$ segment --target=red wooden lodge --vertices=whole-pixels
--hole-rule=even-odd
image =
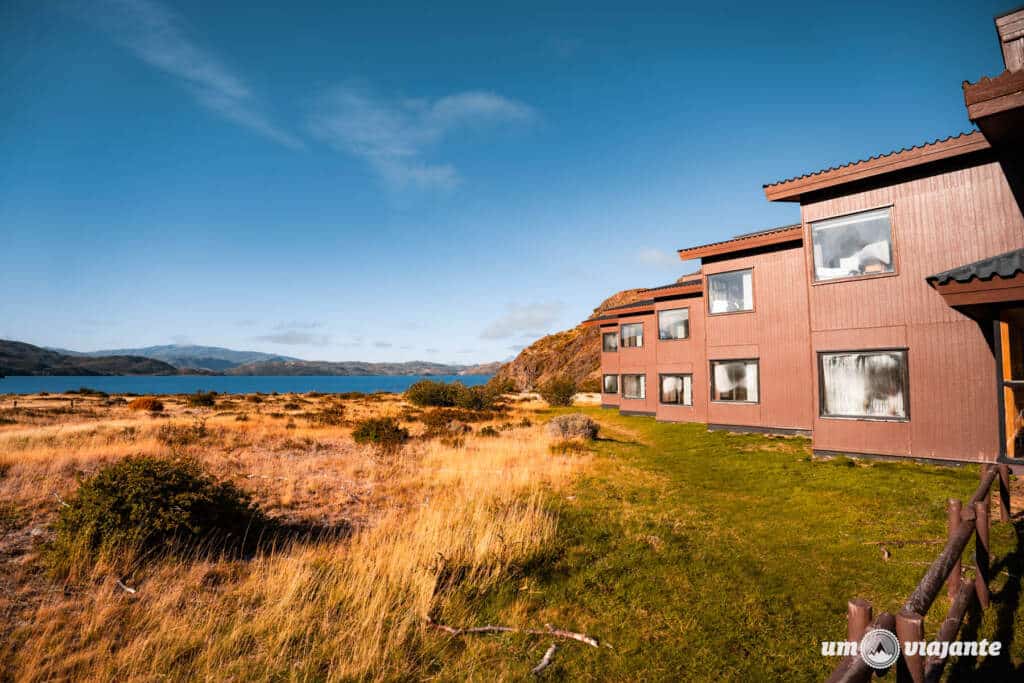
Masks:
[[[653,415],[660,420],[707,423],[708,428],[811,435],[815,452],[958,461],[1024,463],[1024,49],[1023,9],[995,18],[1006,69],[1001,74],[962,85],[967,115],[979,130],[763,186],[768,201],[800,203],[801,223],[678,250],[682,260],[700,259],[701,271],[676,283],[645,290],[642,300],[610,309],[586,321],[602,331],[603,404],[627,414]]]

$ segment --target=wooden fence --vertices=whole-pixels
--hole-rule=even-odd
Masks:
[[[847,641],[859,643],[867,631],[876,628],[885,629],[895,633],[900,643],[924,641],[924,618],[945,583],[952,603],[939,631],[937,641],[954,641],[972,601],[976,598],[983,610],[989,606],[990,560],[989,556],[990,500],[992,484],[998,480],[1001,522],[1009,522],[1009,470],[1007,465],[988,465],[982,467],[980,484],[966,507],[959,500],[949,499],[947,503],[947,520],[948,540],[898,614],[883,613],[873,620],[871,604],[858,598],[848,602]],[[897,681],[917,683],[940,681],[947,658],[925,657],[923,652],[907,657],[901,647],[900,656],[896,663]],[[868,681],[873,674],[881,675],[885,673],[871,668],[858,653],[844,658],[829,677],[829,683],[860,683]],[[972,537],[976,537],[974,580],[962,576],[961,556]]]

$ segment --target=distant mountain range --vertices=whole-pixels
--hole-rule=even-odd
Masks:
[[[203,374],[284,376],[339,375],[468,375],[493,373],[500,364],[492,363],[474,366],[453,365],[421,361],[394,363],[308,361],[279,355],[206,346],[172,345],[84,352],[43,348],[20,342],[0,340],[0,375],[150,375]]]
[[[13,375],[172,375],[180,374],[177,368],[165,362],[135,355],[118,355],[95,357],[73,356],[14,341],[0,340],[0,376]]]
[[[49,349],[69,356],[92,357],[115,356],[138,356],[159,360],[178,368],[193,368],[220,372],[246,364],[264,361],[301,361],[301,359],[286,356],[250,351],[239,351],[218,347],[191,345],[164,345],[139,348],[106,350],[83,352],[57,348]]]

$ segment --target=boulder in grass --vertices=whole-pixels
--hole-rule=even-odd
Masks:
[[[547,425],[548,434],[557,439],[564,440],[574,439],[585,440],[592,440],[596,438],[599,431],[599,424],[588,416],[578,413],[554,417]]]

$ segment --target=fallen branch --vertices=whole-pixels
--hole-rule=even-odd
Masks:
[[[489,625],[473,627],[458,628],[438,623],[427,617],[427,625],[455,636],[472,635],[494,633],[518,633],[530,635],[546,635],[578,641],[596,648],[600,646],[597,639],[585,634],[553,628],[550,624],[545,624],[545,629],[524,629],[505,626]]]
[[[538,675],[552,663],[554,655],[557,650],[557,645],[554,643],[548,648],[540,662],[531,670],[531,674]]]
[[[127,593],[131,594],[135,594],[137,591],[137,589],[125,585],[119,578],[116,582],[116,586],[123,590]]]
[[[67,508],[71,507],[57,492],[53,492],[53,496],[60,505]]]

